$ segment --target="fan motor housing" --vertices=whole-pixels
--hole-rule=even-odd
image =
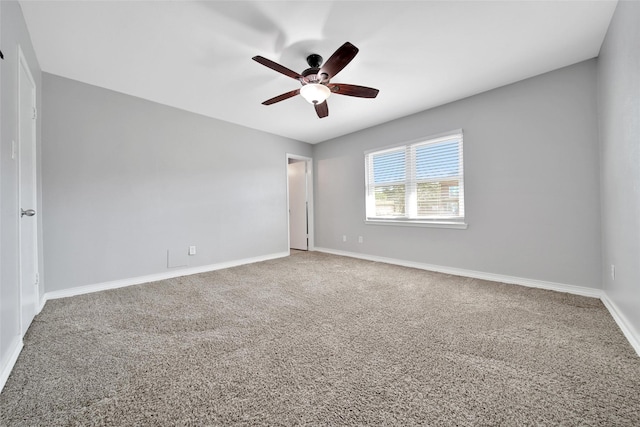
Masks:
[[[307,57],[307,62],[310,67],[302,72],[301,75],[306,78],[309,82],[313,83],[326,82],[329,76],[325,73],[319,75],[320,67],[322,65],[323,59],[320,55],[316,54],[312,54]]]
[[[310,68],[305,70],[300,74],[304,77],[311,83],[321,83],[319,82],[327,83],[329,77],[326,73],[318,74],[321,70],[318,68]]]

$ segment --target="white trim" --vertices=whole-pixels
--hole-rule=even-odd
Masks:
[[[364,155],[369,154],[379,151],[391,151],[396,148],[399,148],[406,145],[410,145],[422,142],[432,142],[434,143],[448,140],[458,136],[461,138],[463,138],[464,133],[462,128],[458,128],[453,130],[430,135],[403,141],[388,145],[378,148],[371,149],[364,151]]]
[[[613,301],[605,293],[601,298],[603,303],[610,313],[635,351],[638,356],[640,356],[640,335],[622,313]]]
[[[404,260],[351,252],[317,247],[316,251],[337,255],[397,265],[442,273],[523,286],[550,290],[600,299],[636,353],[640,357],[640,334],[632,326],[616,305],[609,298],[604,290],[585,287],[511,276],[476,271],[435,265]]]
[[[381,219],[365,219],[365,224],[370,225],[386,225],[401,226],[424,227],[440,228],[461,229],[468,229],[468,224],[463,222],[430,221],[426,220],[423,221],[419,220],[395,220],[387,219],[389,220]]]
[[[20,339],[14,349],[6,365],[2,369],[0,373],[0,392],[2,391],[12,371],[23,348],[23,343],[22,339]]]
[[[316,248],[316,251],[372,261],[380,262],[425,270],[497,282],[551,290],[590,297],[601,298],[603,294],[603,290],[579,286],[558,283],[497,274],[464,269],[435,265],[417,262],[358,253],[336,250],[325,248]]]
[[[38,310],[38,314],[42,311],[45,305],[47,300],[46,295],[47,294],[42,294],[40,298]]]
[[[255,257],[190,268],[181,269],[176,271],[154,274],[88,285],[50,292],[45,293],[45,302],[49,300],[74,296],[135,285],[163,280],[184,276],[212,271],[279,258],[290,256],[288,251]]]
[[[599,298],[608,310],[635,351],[640,356],[640,337],[617,307],[606,295],[604,291],[597,289],[517,277],[475,271],[434,265],[397,259],[357,253],[326,248],[316,247],[314,251],[385,263],[461,276],[551,290],[590,297]],[[185,269],[173,272],[143,276],[134,278],[78,287],[64,290],[45,293],[41,301],[41,310],[47,300],[67,297],[123,287],[183,276],[211,271],[289,256],[289,252],[281,252],[262,256]],[[23,347],[23,342],[20,340],[7,364],[0,373],[0,392],[4,386],[14,366]]]

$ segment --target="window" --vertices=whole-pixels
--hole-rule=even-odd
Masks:
[[[448,134],[400,146],[365,153],[366,177],[366,221],[373,223],[414,224],[466,228],[464,212],[463,149],[463,138],[461,129]]]

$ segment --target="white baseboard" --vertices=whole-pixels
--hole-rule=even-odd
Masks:
[[[125,279],[106,282],[49,292],[45,293],[42,304],[43,306],[48,300],[69,297],[73,296],[129,286],[169,279],[184,276],[212,271],[248,264],[289,256],[289,251],[242,259],[207,265],[148,275]]]
[[[146,283],[195,274],[212,271],[284,257],[291,255],[289,251],[255,257],[190,268],[155,274],[83,286],[56,291],[47,292],[41,297],[39,302],[38,313],[42,310],[48,300],[73,296]],[[6,383],[13,368],[24,345],[22,339],[16,341],[15,347],[10,357],[5,366],[3,366],[0,372],[0,392]]]
[[[605,293],[601,300],[612,316],[633,348],[636,352],[639,357],[640,355],[640,335],[631,325],[619,309],[615,303],[613,303]]]
[[[504,283],[513,284],[562,292],[584,296],[598,298],[602,301],[636,353],[640,356],[640,335],[631,325],[615,304],[611,301],[603,290],[552,282],[475,271],[441,266],[370,255],[317,247],[316,251],[362,259],[432,271]]]
[[[562,292],[601,299],[603,303],[612,316],[635,351],[640,357],[640,335],[630,324],[614,303],[607,296],[604,290],[559,283],[469,270],[383,257],[319,247],[309,249],[320,252],[403,266],[437,272],[504,283],[513,284]],[[84,286],[46,293],[41,301],[41,310],[47,300],[72,296],[173,278],[227,268],[289,256],[289,251],[256,257],[156,274]],[[0,384],[4,386],[5,376],[5,367],[0,378]],[[22,344],[15,355],[16,360],[21,348]],[[6,376],[7,378],[11,368],[7,370]],[[15,360],[9,365],[13,367]]]
[[[23,348],[23,343],[22,339],[18,339],[20,340],[16,340],[16,343],[9,359],[5,365],[0,372],[0,392],[2,391],[17,360]]]
[[[600,298],[603,294],[602,290],[578,286],[545,281],[490,273],[471,270],[448,267],[404,260],[350,252],[317,247],[315,250],[321,252],[373,261],[380,262],[448,274],[510,284],[513,284],[562,292],[591,297]]]

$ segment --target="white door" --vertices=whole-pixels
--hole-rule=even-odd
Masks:
[[[308,245],[307,204],[307,196],[306,161],[296,161],[288,164],[289,202],[289,223],[290,245],[290,249],[308,250]]]
[[[21,329],[23,336],[37,313],[39,295],[38,288],[37,235],[37,220],[35,215],[37,211],[36,182],[36,128],[35,124],[36,116],[36,89],[35,84],[25,59],[20,50],[19,55],[19,68],[18,81],[19,91],[18,102],[19,112],[18,119],[19,189],[19,225],[21,308]]]

